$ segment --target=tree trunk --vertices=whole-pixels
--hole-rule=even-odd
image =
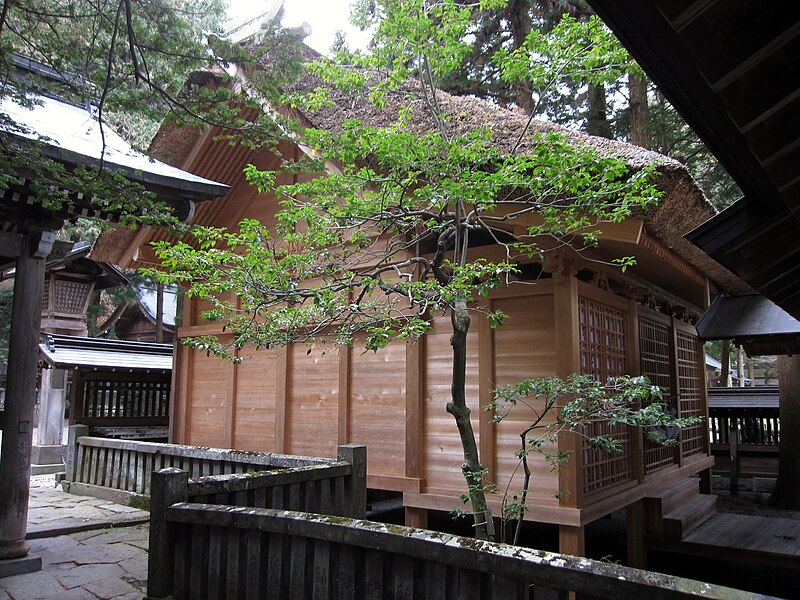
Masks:
[[[798,493],[798,481],[800,481],[800,356],[779,356],[778,378],[779,382],[780,450],[778,475],[775,488],[770,499],[770,504],[783,509],[800,510],[800,493]]]
[[[730,349],[731,343],[728,339],[722,342],[721,353],[721,367],[718,387],[730,387],[731,382],[730,375]]]
[[[604,84],[588,84],[588,90],[587,97],[588,101],[587,132],[592,135],[608,138],[612,138],[610,125],[607,118],[607,109],[606,92]]]
[[[639,78],[632,74],[629,74],[628,80],[630,119],[630,135],[631,143],[638,146],[649,149],[651,144],[650,139],[648,123],[649,119],[649,109],[647,95],[647,80]]]
[[[462,471],[468,486],[468,492],[474,519],[475,537],[486,540],[492,539],[491,530],[492,519],[487,506],[483,484],[484,470],[480,463],[478,450],[470,418],[470,410],[466,402],[467,335],[471,321],[465,300],[457,300],[451,311],[451,320],[453,331],[451,338],[451,345],[453,349],[453,368],[451,392],[451,400],[447,405],[447,410],[455,419],[461,440],[464,457]]]
[[[506,10],[506,14],[508,18],[513,40],[513,48],[517,49],[521,48],[526,38],[531,32],[530,0],[511,0]],[[514,95],[517,105],[524,110],[525,114],[529,115],[533,112],[534,104],[529,81],[523,81],[518,83],[514,87]]]

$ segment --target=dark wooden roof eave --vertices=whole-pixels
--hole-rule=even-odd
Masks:
[[[794,316],[800,318],[800,283],[796,259],[800,246],[800,224],[796,218],[800,211],[800,175],[789,168],[800,156],[800,120],[797,113],[796,77],[778,76],[792,72],[793,51],[800,43],[800,9],[778,2],[775,6],[739,1],[722,3],[717,0],[687,0],[671,3],[654,0],[590,0],[590,4],[611,28],[671,102],[732,175],[746,198],[689,234],[688,239]],[[698,32],[716,33],[725,27],[726,43],[739,51],[729,58],[711,43],[698,42]],[[762,85],[744,90],[754,80]],[[769,18],[776,9],[781,11],[779,18]],[[770,265],[769,274],[764,274],[764,265]]]

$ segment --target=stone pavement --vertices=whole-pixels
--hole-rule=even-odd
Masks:
[[[0,579],[0,600],[77,599],[102,599],[141,600],[146,589],[148,533],[147,513],[93,498],[69,495],[56,488],[53,476],[32,477],[29,523],[31,553],[42,557],[42,571]]]
[[[150,513],[97,498],[68,494],[56,487],[54,475],[31,476],[31,491],[28,520],[28,539],[72,533],[78,531],[138,523],[147,523]]]

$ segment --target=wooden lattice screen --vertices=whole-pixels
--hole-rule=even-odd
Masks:
[[[640,365],[642,375],[647,376],[652,384],[661,387],[663,391],[663,403],[669,408],[674,407],[674,400],[671,395],[670,342],[670,328],[666,325],[651,319],[640,317],[639,322]],[[644,445],[644,451],[645,473],[650,473],[662,468],[668,467],[676,463],[676,452],[674,448],[654,443],[645,438]]]
[[[705,416],[704,395],[705,380],[700,365],[700,358],[701,346],[697,337],[690,333],[678,329],[676,336],[679,397],[679,413],[680,417]],[[681,451],[684,458],[706,452],[706,422],[694,426],[684,428],[681,433]]]
[[[85,282],[56,278],[51,282],[52,289],[47,301],[51,302],[50,309],[55,312],[65,314],[83,315],[89,295],[92,290],[92,284]]]
[[[91,419],[98,418],[126,419],[148,417],[168,417],[170,386],[169,380],[163,381],[123,381],[111,379],[86,380],[84,391],[82,417]]]
[[[580,296],[579,302],[581,370],[583,374],[590,375],[600,381],[605,381],[610,377],[621,375],[627,373],[626,312]],[[630,440],[631,436],[629,427],[625,425],[611,425],[603,421],[594,421],[587,426],[587,438],[603,435],[615,438],[622,443],[622,453],[612,454],[591,448],[588,438],[584,443],[583,452],[584,492],[588,493],[631,480],[633,476]]]

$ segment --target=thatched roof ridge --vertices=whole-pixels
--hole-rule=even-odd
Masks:
[[[716,211],[681,163],[658,153],[623,142],[590,135],[549,122],[536,119],[529,120],[526,115],[501,107],[480,98],[456,96],[437,90],[436,100],[446,118],[446,126],[453,135],[462,135],[483,128],[490,132],[492,146],[508,152],[517,144],[519,133],[528,127],[517,151],[523,152],[536,143],[535,136],[540,133],[558,133],[570,144],[589,146],[602,156],[621,158],[634,168],[655,165],[661,175],[656,185],[665,193],[659,207],[637,216],[644,219],[647,230],[669,248],[726,290],[737,293],[745,293],[750,289],[739,278],[702,252],[682,236],[714,215]],[[284,91],[292,93],[309,93],[321,86],[326,87],[333,105],[313,111],[302,109],[292,111],[303,126],[324,130],[336,135],[343,132],[345,120],[355,119],[375,128],[390,127],[397,123],[401,106],[411,103],[414,116],[407,129],[415,133],[424,133],[436,130],[437,124],[430,112],[416,82],[410,81],[387,95],[385,105],[378,108],[369,99],[368,90],[346,94],[315,76],[306,73]],[[201,135],[196,129],[176,126],[168,121],[162,125],[150,148],[153,155],[173,164],[183,164]],[[94,253],[114,263],[115,252],[121,256],[120,243],[104,244],[102,237]],[[302,57],[310,62],[320,56],[312,50],[305,47]],[[260,58],[260,68],[269,68],[269,55]],[[371,75],[369,83],[375,83],[379,75]],[[124,248],[124,239],[130,237],[123,234],[119,240]]]
[[[521,113],[498,106],[487,100],[468,96],[456,96],[438,89],[435,100],[445,118],[445,126],[452,135],[464,135],[482,128],[491,133],[491,146],[510,153],[518,141],[521,132],[525,132],[517,150],[523,153],[536,143],[537,134],[558,133],[568,144],[588,146],[602,156],[622,159],[633,168],[655,165],[660,175],[657,184],[664,195],[658,206],[644,213],[638,210],[634,216],[644,219],[647,230],[666,246],[706,275],[725,290],[736,293],[747,293],[751,290],[744,282],[684,238],[685,234],[715,215],[717,211],[705,196],[684,165],[676,160],[656,152],[624,142],[591,135],[540,119],[532,119]],[[370,100],[366,89],[358,93],[344,93],[316,76],[304,75],[289,88],[290,93],[309,93],[321,86],[326,88],[333,105],[312,111],[300,109],[297,115],[305,125],[337,135],[343,133],[345,121],[353,119],[375,128],[391,127],[399,119],[401,107],[411,103],[413,116],[407,130],[419,134],[435,131],[438,126],[421,94],[418,82],[411,80],[388,94],[382,107],[376,107]],[[380,80],[379,74],[367,77],[372,85]],[[312,60],[317,57],[312,54],[306,58]]]
[[[556,133],[562,135],[567,143],[592,147],[602,156],[621,158],[634,168],[656,164],[668,168],[683,168],[679,162],[662,154],[623,142],[591,135],[540,119],[531,119],[526,115],[497,105],[487,100],[470,96],[455,96],[437,89],[434,99],[442,114],[448,132],[456,136],[484,129],[491,133],[491,145],[502,151],[511,152],[521,132],[526,131],[517,151],[523,153],[536,143],[536,134]],[[377,128],[390,127],[398,121],[401,107],[411,104],[413,117],[407,129],[413,133],[420,134],[437,130],[437,124],[416,82],[409,80],[397,89],[388,93],[383,107],[377,107],[370,101],[367,90],[357,93],[345,93],[314,76],[306,75],[289,87],[291,92],[310,93],[320,86],[326,88],[333,105],[312,111],[300,110],[299,115],[307,126],[341,135],[345,120],[358,120],[366,125]],[[371,83],[377,82],[378,77],[370,77]]]

